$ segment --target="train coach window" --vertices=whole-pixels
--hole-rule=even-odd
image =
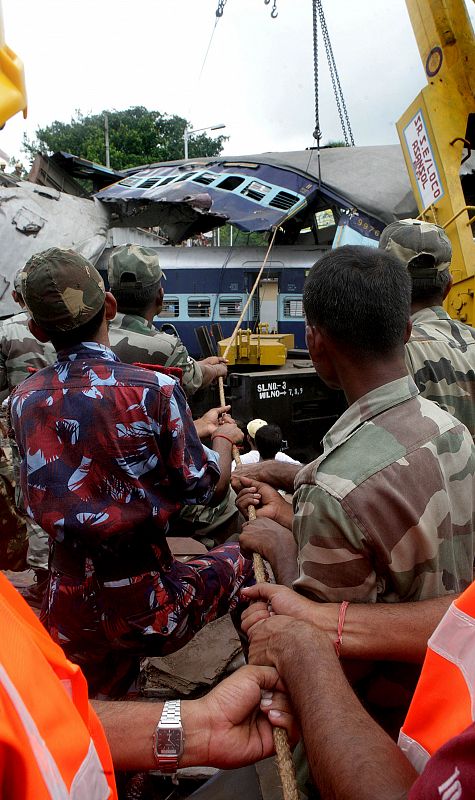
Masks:
[[[271,187],[256,181],[251,181],[245,188],[241,190],[241,194],[250,198],[257,201],[261,200],[271,191]]]
[[[290,297],[285,297],[284,300],[284,317],[291,318],[303,318],[303,303],[302,298]]]
[[[226,178],[217,185],[217,189],[218,188],[226,190],[231,191],[235,189],[244,182],[244,178],[237,176],[229,176]]]
[[[332,209],[324,209],[326,210],[317,211],[315,214],[315,220],[318,228],[322,229],[336,225],[334,215]]]
[[[238,317],[242,310],[242,299],[239,297],[219,297],[219,317]]]
[[[179,316],[179,297],[166,297],[163,301],[163,305],[159,317],[164,318],[175,318]]]
[[[188,316],[191,318],[209,318],[211,315],[211,302],[209,298],[188,298]]]

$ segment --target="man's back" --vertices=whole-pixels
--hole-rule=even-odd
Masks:
[[[352,600],[394,602],[400,600],[418,600],[463,590],[472,579],[475,502],[475,453],[473,444],[465,427],[435,404],[421,397],[410,378],[402,378],[370,392],[350,407],[326,435],[324,455],[301,470],[296,479],[297,494],[294,532],[300,545],[301,576],[295,585],[320,599],[330,601]]]
[[[202,371],[199,363],[190,357],[187,350],[177,337],[159,331],[147,323],[143,317],[135,314],[124,314],[119,312],[109,325],[109,337],[111,348],[122,362],[129,363],[139,363],[181,368],[183,372],[183,388],[188,396],[192,395],[202,384]]]
[[[475,329],[457,320],[452,319],[440,305],[418,311],[412,316],[413,326],[411,337],[406,346],[406,363],[409,371],[423,396],[434,401],[466,425],[473,437],[475,436]]]
[[[33,336],[28,327],[28,315],[22,312],[2,322],[0,326],[0,389],[6,389],[10,391],[21,382],[31,375],[32,371],[39,370],[55,361],[55,351],[50,343],[46,344],[41,343]]]
[[[60,353],[56,364],[32,377],[13,394],[11,408],[12,422],[22,458],[22,488],[36,521],[54,538],[61,538],[61,531],[67,535],[106,536],[129,532],[144,523],[161,532],[167,529],[168,518],[191,496],[193,502],[206,502],[212,493],[219,472],[214,452],[204,449],[198,438],[182,391],[172,378],[119,362],[109,349],[99,344],[87,343]]]

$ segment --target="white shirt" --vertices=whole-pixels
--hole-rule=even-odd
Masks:
[[[241,456],[241,464],[247,464],[258,463],[261,459],[259,452],[256,450],[252,450],[247,453]],[[275,456],[275,460],[290,463],[297,465],[301,465],[301,462],[297,461],[293,459],[289,456],[282,452],[277,452]],[[231,471],[235,471],[236,466],[234,459],[231,466]]]

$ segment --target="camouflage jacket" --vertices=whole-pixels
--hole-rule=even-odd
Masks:
[[[325,436],[323,455],[302,469],[296,476],[294,502],[294,535],[299,547],[299,577],[294,587],[324,601],[394,602],[425,599],[463,590],[472,580],[475,513],[475,448],[467,428],[435,404],[421,397],[412,379],[406,376],[371,391],[348,408]]]
[[[45,345],[41,343],[33,336],[28,327],[28,315],[22,312],[0,323],[0,390],[8,389],[10,391],[28,377],[31,373],[30,369],[39,370],[53,363],[56,359],[56,354],[53,346],[49,343]]]
[[[142,317],[137,315],[117,313],[109,328],[109,338],[112,351],[125,363],[133,363],[156,364],[168,367],[180,367],[183,371],[183,388],[188,397],[193,394],[202,386],[202,371],[199,363],[190,357],[187,350],[178,338],[158,331]]]
[[[442,307],[433,307],[420,310],[412,316],[413,328],[411,337],[406,346],[406,364],[409,372],[413,377],[422,395],[428,399],[435,401],[443,408],[465,424],[475,438],[475,329],[450,317]]]

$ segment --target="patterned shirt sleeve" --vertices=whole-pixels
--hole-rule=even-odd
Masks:
[[[368,547],[365,537],[357,522],[346,513],[339,500],[318,486],[304,484],[299,488],[293,525],[294,536],[299,548],[299,564],[300,576],[294,584],[294,588],[313,596],[316,600],[330,602],[341,602],[345,600],[356,602],[375,602],[377,598],[377,577],[373,564],[373,555]]]
[[[160,448],[170,482],[169,489],[182,502],[189,505],[201,504],[205,505],[210,502],[220,474],[217,453],[203,446],[197,434],[190,410],[182,389],[176,384],[167,404],[164,405],[160,421]]]

